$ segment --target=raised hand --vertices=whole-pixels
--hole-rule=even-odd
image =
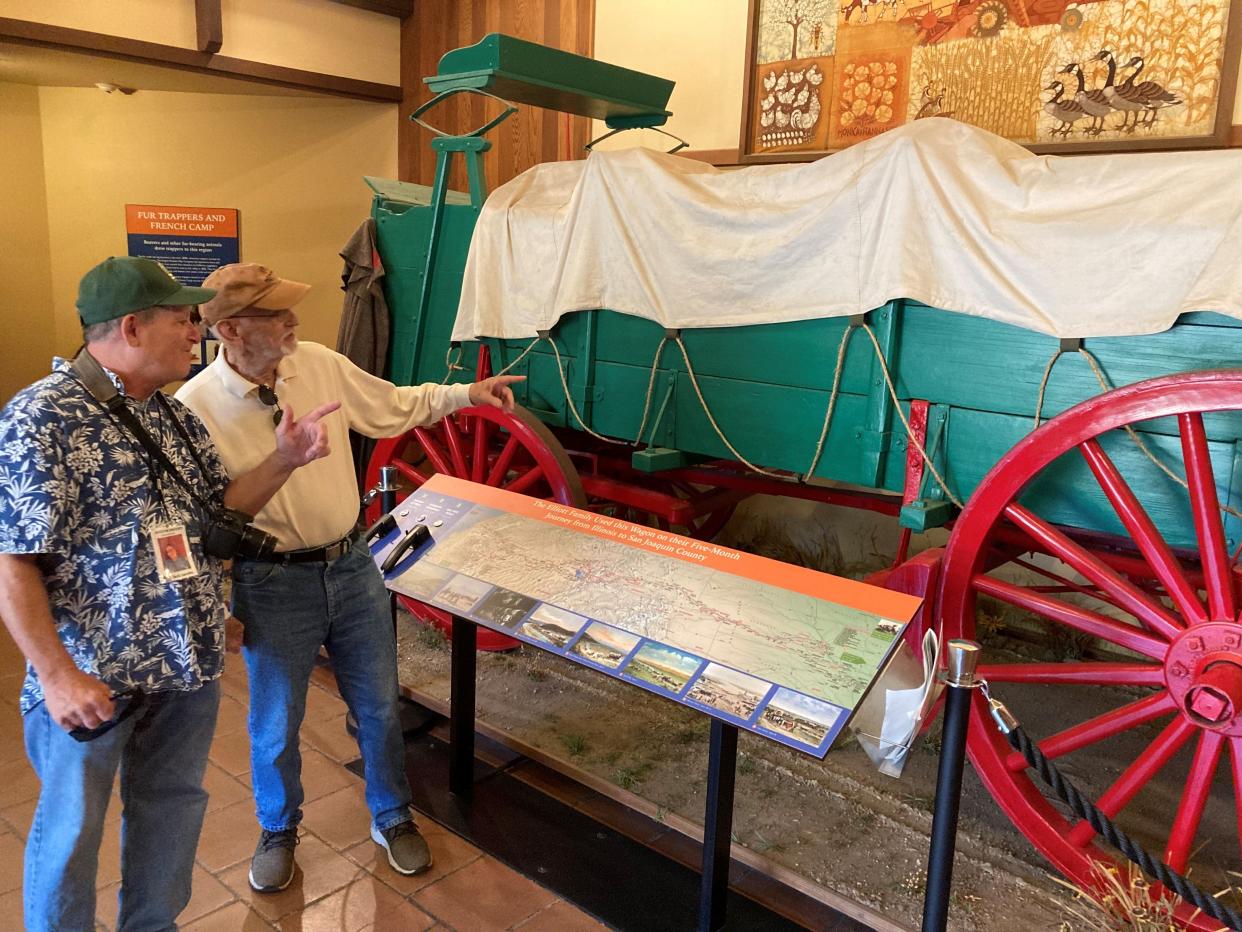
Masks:
[[[291,406],[285,405],[283,416],[275,431],[276,453],[291,468],[298,468],[327,455],[330,451],[326,427],[320,423],[321,419],[339,409],[341,404],[338,400],[320,406],[300,419],[296,418]]]
[[[499,408],[510,414],[514,408],[514,397],[510,385],[524,380],[526,376],[499,375],[471,384],[469,388],[469,400],[474,405],[486,404]]]

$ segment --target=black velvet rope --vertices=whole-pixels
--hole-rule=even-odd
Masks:
[[[1015,727],[1006,735],[1013,748],[1021,753],[1028,763],[1053,790],[1060,799],[1070,806],[1074,813],[1088,822],[1102,838],[1153,877],[1184,900],[1236,932],[1242,932],[1242,916],[1211,895],[1202,891],[1186,877],[1155,858],[1123,831],[1115,826],[1112,821],[1074,787],[1047,758],[1021,727]]]

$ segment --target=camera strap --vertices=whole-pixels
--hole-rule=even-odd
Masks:
[[[186,481],[165,453],[154,441],[138,419],[126,405],[124,399],[96,359],[83,347],[75,356],[71,363],[73,370],[94,399],[98,402],[126,428],[160,467],[202,507],[208,507],[196,490]],[[174,414],[172,421],[192,452],[188,438]]]

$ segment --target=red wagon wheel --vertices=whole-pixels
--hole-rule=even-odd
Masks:
[[[489,405],[467,408],[428,427],[415,428],[400,436],[379,441],[369,462],[366,475],[366,486],[372,488],[378,483],[381,466],[396,466],[403,489],[398,498],[403,498],[437,472],[577,507],[586,506],[586,499],[576,470],[559,442],[535,415],[518,405],[511,415]],[[450,614],[403,595],[397,599],[412,615],[447,632],[451,624]],[[479,649],[498,650],[516,647],[519,641],[482,629],[478,634]],[[373,521],[379,517],[379,504],[371,505],[366,520]]]
[[[1051,663],[995,663],[980,670],[1001,698],[1021,701],[1023,709],[1047,727],[1051,709],[1065,707],[1051,691],[1086,688],[1094,704],[1039,732],[1041,749],[1080,781],[1100,781],[1088,790],[1101,809],[1182,873],[1195,855],[1196,881],[1207,890],[1219,889],[1212,871],[1238,870],[1242,784],[1242,626],[1238,623],[1239,577],[1226,544],[1218,488],[1229,489],[1231,474],[1212,464],[1203,415],[1242,409],[1242,370],[1183,374],[1150,380],[1105,394],[1063,413],[1018,443],[985,477],[955,525],[945,559],[939,609],[944,637],[974,637],[977,597],[984,594],[1112,650]],[[981,696],[975,696],[968,750],[980,777],[1012,821],[1058,869],[1081,887],[1099,887],[1098,865],[1111,863],[1090,827],[1047,800],[1025,763],[993,726]],[[1126,533],[1115,540],[1077,535],[1039,516],[1019,496],[1035,481],[1047,485],[1085,462],[1084,481],[1097,487]],[[1160,417],[1173,419],[1153,428],[1168,434],[1163,458],[1187,483],[1185,490],[1156,472],[1121,429]],[[1021,550],[1042,554],[1032,566],[1052,575],[1061,585],[1019,584],[999,563]],[[1157,525],[1168,527],[1178,508],[1196,544],[1175,550]],[[1143,494],[1123,476],[1119,463],[1128,458],[1131,473],[1141,470],[1157,494]],[[1154,797],[1159,817],[1124,809],[1141,790]],[[1215,928],[1217,924],[1195,918],[1193,928]],[[1049,570],[1049,556],[1061,565]]]

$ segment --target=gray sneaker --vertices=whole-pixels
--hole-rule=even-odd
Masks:
[[[371,837],[379,845],[385,849],[390,866],[399,873],[406,875],[419,874],[429,869],[434,861],[426,841],[420,833],[413,820],[399,823],[381,832],[372,824]]]
[[[279,832],[263,831],[252,859],[249,874],[249,884],[254,891],[262,893],[278,892],[287,888],[294,876],[294,849],[298,843],[298,834],[295,828]]]

